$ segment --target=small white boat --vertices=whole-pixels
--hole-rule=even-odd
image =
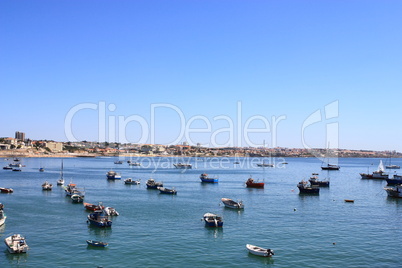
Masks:
[[[110,207],[106,207],[103,209],[103,213],[104,211],[105,215],[110,216],[119,216],[119,213],[114,209],[116,208]]]
[[[25,238],[19,234],[14,234],[14,235],[7,237],[4,241],[6,245],[9,252],[14,254],[15,253],[25,253],[27,252],[29,248],[25,241]]]
[[[4,206],[1,202],[0,204],[0,226],[2,226],[4,224],[7,217],[4,212],[3,207],[4,209]]]
[[[73,194],[72,194],[70,198],[72,199],[72,202],[77,203],[82,203],[84,199],[84,195],[83,195],[79,193],[75,193]]]
[[[244,205],[242,201],[239,201],[237,202],[231,199],[227,198],[222,198],[221,200],[225,206],[226,207],[234,209],[244,209]]]
[[[192,165],[191,164],[181,163],[180,162],[176,164],[173,164],[175,168],[180,169],[192,169]]]
[[[251,254],[259,256],[268,257],[272,257],[274,255],[274,251],[270,249],[267,249],[260,247],[249,244],[247,244],[246,247]]]

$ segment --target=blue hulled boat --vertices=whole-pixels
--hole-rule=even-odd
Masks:
[[[209,213],[205,213],[203,217],[206,225],[208,227],[222,227],[223,225],[223,221],[222,217],[218,216],[215,214]]]
[[[112,222],[106,214],[105,214],[103,210],[97,210],[92,213],[88,215],[88,222],[92,225],[99,227],[110,227],[112,226]]]
[[[218,183],[218,178],[212,178],[208,177],[208,174],[204,173],[200,175],[200,178],[202,182],[211,183]]]

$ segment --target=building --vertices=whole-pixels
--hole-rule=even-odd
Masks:
[[[52,152],[61,152],[63,149],[63,143],[59,142],[46,142],[45,145],[45,147],[49,148]]]
[[[22,141],[26,140],[25,139],[25,133],[23,132],[16,131],[15,134],[15,139]]]

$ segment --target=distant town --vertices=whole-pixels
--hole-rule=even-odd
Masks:
[[[384,158],[391,157],[398,158],[402,157],[402,153],[394,151],[351,150],[349,149],[332,149],[320,148],[308,149],[276,147],[277,148],[257,147],[228,147],[212,148],[204,147],[200,145],[190,145],[185,142],[181,144],[175,145],[116,143],[87,141],[73,142],[60,142],[49,140],[33,140],[25,138],[25,133],[17,131],[14,138],[10,137],[4,137],[0,138],[0,156],[5,157],[11,156],[30,157],[86,157],[109,156],[134,156],[138,157],[145,156],[200,157],[341,157]]]

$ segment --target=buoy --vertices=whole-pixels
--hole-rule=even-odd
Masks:
[[[333,245],[336,245],[335,241],[334,243],[333,241]]]
[[[298,209],[294,208],[294,212],[295,211]]]

